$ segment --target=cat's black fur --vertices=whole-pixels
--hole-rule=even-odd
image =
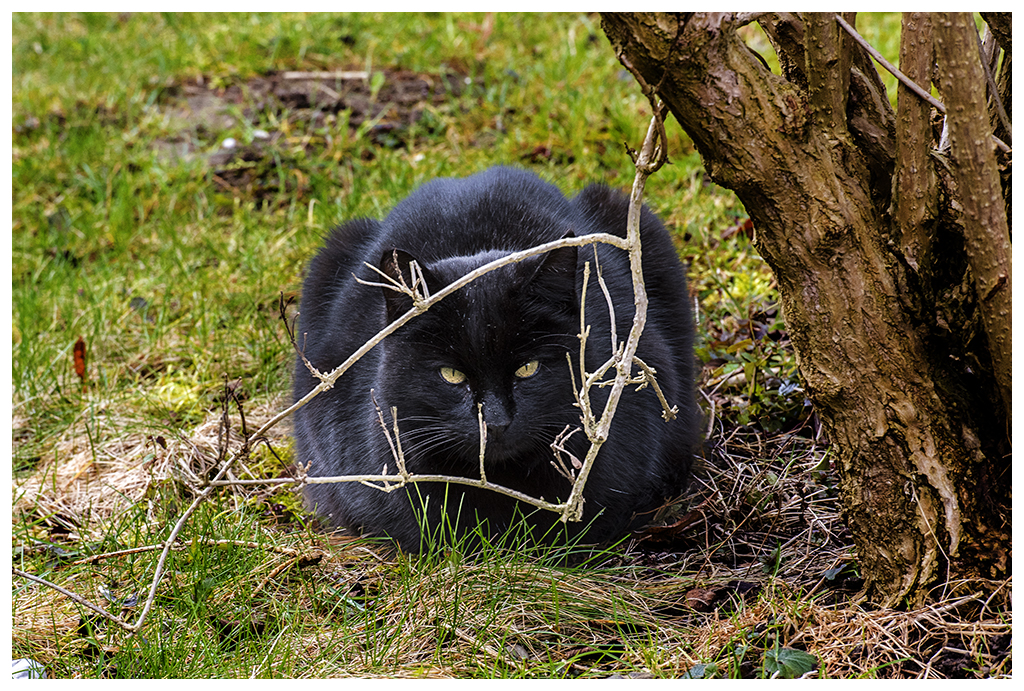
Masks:
[[[490,272],[416,317],[365,355],[330,389],[296,412],[294,426],[298,462],[310,465],[311,476],[379,474],[386,462],[393,475],[396,467],[370,397],[372,389],[390,427],[390,407],[397,406],[402,445],[410,472],[479,477],[479,430],[476,403],[482,403],[488,434],[486,471],[488,480],[550,501],[566,499],[571,484],[553,468],[550,444],[566,426],[579,427],[566,353],[572,357],[578,381],[579,301],[585,260],[592,262],[587,294],[588,368],[591,372],[610,355],[609,315],[594,272],[593,245],[559,250]],[[407,278],[410,257],[422,265],[432,294],[476,267],[503,255],[563,237],[603,232],[625,236],[628,197],[594,184],[571,200],[529,172],[498,167],[464,179],[439,179],[423,185],[382,220],[356,220],[336,228],[309,266],[300,308],[298,340],[313,366],[329,373],[372,336],[411,307],[411,300],[393,291],[357,283],[352,274],[379,283],[382,278],[363,264],[369,262],[395,277],[400,269]],[[647,323],[636,353],[653,369],[669,402],[679,407],[679,417],[667,423],[652,387],[624,391],[610,431],[585,486],[585,521],[568,527],[570,535],[588,525],[585,542],[608,541],[643,523],[663,500],[681,492],[699,439],[699,414],[694,399],[693,325],[685,276],[669,236],[655,216],[645,207],[641,219],[644,277],[649,300]],[[443,509],[460,531],[482,520],[491,534],[508,529],[517,502],[501,494],[460,485],[422,484],[386,493],[355,483],[308,485],[305,497],[314,510],[334,524],[396,539],[404,550],[418,551],[422,534],[414,512],[428,496],[426,519],[436,527]],[[628,257],[624,251],[598,243],[601,270],[614,301],[618,339],[626,339],[634,313]],[[317,384],[301,360],[297,361],[294,394],[298,400]],[[554,524],[556,514],[518,505],[542,531]],[[567,447],[582,460],[589,445],[582,430],[571,437]],[[444,366],[466,373],[466,383],[451,384],[439,374]],[[593,388],[591,395],[596,412],[602,411],[608,390]],[[522,365],[538,360],[537,373],[524,379],[514,374]]]

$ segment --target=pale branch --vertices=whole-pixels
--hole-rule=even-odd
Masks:
[[[608,360],[588,376],[584,384],[584,388],[588,389],[596,385],[601,388],[614,384],[615,379],[609,380],[604,380],[604,377],[608,370],[614,368],[622,356],[624,347],[621,343],[619,347]]]
[[[273,485],[278,486],[294,485],[300,487],[312,484],[361,483],[383,492],[388,493],[413,483],[430,482],[461,484],[491,490],[533,505],[539,508],[560,513],[565,507],[565,503],[551,503],[491,482],[457,476],[422,474],[393,474],[371,474],[290,478],[245,479],[233,480],[215,480],[208,483],[208,487],[223,487],[236,485],[247,486]]]
[[[145,621],[156,590],[152,589],[143,611],[136,623],[131,624],[75,593],[40,577],[12,568],[13,574],[44,585],[59,592],[118,625],[130,633],[138,633]],[[200,540],[201,544],[212,546],[239,546],[270,550],[284,554],[290,557],[286,565],[298,563],[308,555],[297,550],[270,544],[262,544],[250,541],[228,540]],[[162,543],[96,555],[72,562],[72,566],[92,563],[100,560],[162,549],[167,550],[167,543]],[[190,544],[173,544],[169,545],[175,552],[189,548]],[[154,589],[160,578],[159,567],[154,577]],[[279,567],[268,580],[284,569]]]
[[[410,261],[410,272],[413,282],[412,289],[415,295],[421,294],[417,291],[422,291],[422,299],[426,300],[430,298],[430,294],[422,268],[416,260]],[[394,254],[397,266],[397,250]]]
[[[580,376],[581,387],[577,392],[573,371],[571,357],[566,353],[577,406],[580,408],[582,421],[586,424],[593,419],[589,397],[590,386],[586,384],[588,377],[586,370],[586,348],[590,327],[586,322],[586,298],[589,285],[590,271],[590,263],[585,261],[580,302],[580,330],[578,337],[580,342],[579,359],[578,363]]]
[[[215,487],[212,483],[221,479],[228,471],[232,463],[248,451],[248,441],[246,441],[241,451],[224,461],[210,484],[200,491],[186,510],[182,513],[165,542],[155,570],[150,590],[142,610],[135,624],[130,626],[130,630],[134,632],[140,631],[155,600],[157,589],[162,578],[168,556],[180,532],[192,514],[213,491]]]
[[[459,484],[496,492],[533,505],[539,508],[560,513],[565,509],[566,503],[551,503],[503,486],[472,478],[435,474],[408,474],[407,476],[383,474],[381,475],[360,475],[309,477],[304,481],[308,484],[329,484],[350,482],[381,483],[396,483],[385,486],[369,485],[381,491],[390,492],[399,489],[407,484],[425,482]]]
[[[910,79],[888,61],[865,39],[847,22],[840,15],[835,15],[835,21],[881,65],[909,89],[933,106],[942,114],[946,115],[946,109],[944,105],[914,81]],[[990,135],[993,142],[1004,152],[1011,152],[1010,147],[995,135]]]
[[[398,426],[397,407],[392,406],[391,411],[395,441],[395,445],[397,449],[396,463],[398,467],[399,472],[403,473],[407,473],[404,451],[402,449]]]
[[[269,481],[262,481],[268,484],[295,484],[301,486],[309,484],[329,484],[349,482],[356,482],[380,491],[387,493],[400,489],[411,483],[426,482],[437,482],[451,484],[462,484],[489,490],[511,497],[545,510],[560,512],[565,510],[565,504],[554,504],[497,484],[487,482],[484,461],[486,446],[486,426],[482,414],[482,404],[478,404],[479,423],[481,431],[480,452],[480,466],[481,476],[479,480],[458,476],[418,474],[408,472],[401,444],[398,423],[397,408],[392,406],[393,435],[388,429],[381,410],[371,389],[371,397],[381,426],[398,469],[397,474],[392,475],[387,472],[388,467],[386,462],[380,475],[362,475],[328,476],[294,478],[280,478]],[[210,484],[225,485],[237,484],[230,481],[223,481]],[[242,484],[258,484],[258,481],[242,481]]]
[[[611,352],[615,353],[618,349],[618,341],[616,331],[616,322],[614,304],[606,283],[603,278],[603,272],[599,260],[596,245],[592,245],[594,256],[594,261],[599,285],[605,298],[609,313],[609,317],[611,337]]]
[[[396,448],[396,444],[390,433],[384,420],[382,411],[376,400],[375,392],[372,388],[370,392],[372,403],[377,414],[378,420],[384,434],[393,458],[395,461],[400,474],[404,474],[405,469],[404,454],[400,451],[400,447]],[[397,420],[395,420],[396,436],[397,438]],[[385,463],[384,469],[386,472],[387,466]],[[393,418],[396,413],[393,411]]]
[[[384,278],[386,283],[365,280],[353,273],[352,277],[358,283],[364,285],[384,288],[403,293],[412,299],[414,306],[420,305],[431,297],[422,269],[416,260],[411,260],[409,264],[410,276],[412,280],[411,286],[406,282],[404,274],[400,271],[397,279],[388,274],[378,267],[364,261],[364,265]],[[398,254],[397,250],[393,250],[392,254],[395,265],[399,266]]]
[[[263,544],[251,541],[229,540],[200,540],[200,544],[211,546],[237,546],[250,547],[256,549],[267,549],[291,556],[301,556],[301,552],[288,548],[270,544]],[[106,559],[158,550],[164,547],[163,543],[145,546],[93,555],[71,562],[70,566],[83,565]],[[175,545],[174,549],[179,550],[188,548],[190,544]],[[246,481],[225,481],[225,484],[247,484]]]
[[[567,425],[556,437],[550,446],[554,454],[554,458],[551,463],[558,473],[568,480],[570,483],[574,483],[576,479],[575,471],[582,468],[582,464],[577,457],[564,447],[570,437],[581,429]],[[564,453],[569,457],[571,464],[575,470],[570,470],[566,465],[560,454]]]
[[[514,498],[542,509],[557,512],[563,512],[567,504],[554,504],[506,487],[488,482],[486,478],[484,463],[486,447],[486,427],[482,413],[482,404],[478,405],[478,419],[481,431],[480,452],[480,466],[481,476],[480,480],[456,476],[421,474],[415,474],[408,472],[403,451],[401,447],[397,408],[392,406],[393,435],[388,429],[372,389],[371,396],[381,426],[398,469],[397,475],[387,473],[388,467],[386,463],[380,475],[363,475],[329,476],[276,479],[276,484],[294,484],[302,486],[309,484],[330,484],[346,482],[356,482],[380,491],[388,493],[404,487],[408,484],[422,482],[437,482],[451,484],[462,484],[489,490]],[[230,485],[230,481],[211,483],[211,484]],[[248,482],[244,484],[256,484]]]

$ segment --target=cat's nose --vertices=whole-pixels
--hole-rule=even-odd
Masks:
[[[486,425],[488,438],[493,439],[497,439],[507,430],[511,423],[512,417],[508,407],[502,402],[500,398],[492,394],[486,394],[482,402],[484,421]]]
[[[487,426],[487,437],[490,442],[498,442],[504,435],[505,430],[508,428],[508,424],[502,425],[495,425],[488,423]]]

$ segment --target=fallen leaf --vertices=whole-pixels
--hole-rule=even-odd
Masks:
[[[725,588],[713,588],[709,589],[701,588],[694,588],[685,593],[685,604],[694,611],[703,612],[711,611],[715,603],[719,598]]]
[[[83,388],[86,382],[86,345],[83,338],[79,337],[73,348],[74,367],[77,375],[83,383]]]
[[[741,233],[749,238],[752,238],[754,234],[754,226],[752,221],[749,217],[740,221],[736,224],[723,231],[721,236],[723,240],[739,233]]]

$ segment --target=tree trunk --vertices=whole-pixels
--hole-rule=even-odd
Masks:
[[[927,91],[934,55],[950,115],[951,159],[934,148],[931,106],[901,87],[896,115],[866,51],[839,26],[833,14],[707,14],[604,14],[602,24],[621,62],[662,99],[692,139],[712,179],[736,192],[755,224],[757,248],[777,278],[784,312],[807,391],[835,447],[845,516],[857,546],[868,596],[883,605],[927,600],[932,588],[955,579],[1001,578],[1010,571],[1010,305],[1009,236],[989,120],[981,69],[970,16],[907,15],[904,20],[901,65]],[[771,73],[743,42],[735,30],[755,19],[763,26],[779,56],[782,76]]]

